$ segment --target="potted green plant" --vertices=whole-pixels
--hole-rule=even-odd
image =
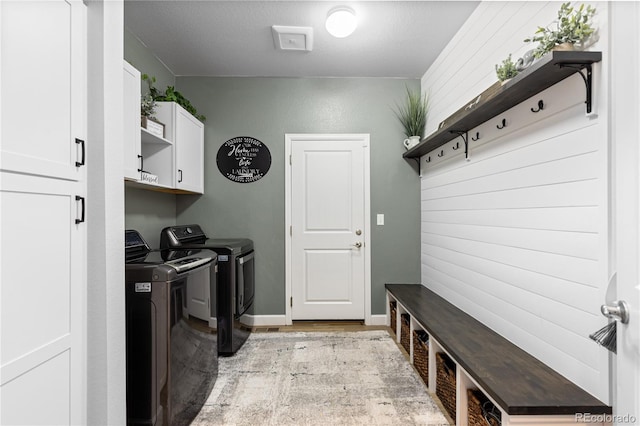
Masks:
[[[596,30],[593,25],[592,19],[596,11],[594,7],[582,4],[576,8],[572,7],[569,2],[562,4],[558,12],[558,18],[549,27],[539,27],[533,36],[524,40],[526,42],[539,42],[538,46],[534,49],[534,55],[537,59],[559,46],[567,50],[572,49],[576,46],[580,47],[594,34]]]
[[[141,116],[148,117],[154,120],[154,116],[156,107],[156,102],[150,94],[146,94],[141,97]]]
[[[428,98],[419,91],[421,90],[413,91],[406,87],[407,95],[405,104],[398,106],[395,112],[398,119],[404,128],[404,132],[408,139],[405,139],[403,144],[407,150],[418,144],[424,135],[424,131],[428,112]]]
[[[502,61],[500,65],[496,64],[495,68],[498,79],[503,83],[514,77],[518,74],[518,69],[517,71],[516,65],[512,60],[512,56],[510,53],[507,58]]]
[[[198,113],[196,109],[187,98],[184,97],[180,92],[176,90],[174,86],[167,86],[167,87],[164,93],[159,91],[154,85],[156,80],[155,77],[150,77],[146,74],[142,74],[141,78],[148,83],[149,89],[149,94],[154,102],[162,101],[171,102],[176,102],[196,118],[203,122],[207,119],[204,115]]]
[[[149,93],[141,96],[141,104],[140,108],[141,116],[141,126],[152,134],[159,137],[163,138],[165,128],[164,124],[158,121],[154,116],[156,109],[156,102],[153,95],[156,91],[152,84],[155,82],[155,77],[150,78],[147,74],[143,74],[141,78],[147,82],[150,89]]]

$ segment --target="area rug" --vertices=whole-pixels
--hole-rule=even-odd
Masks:
[[[253,333],[244,345],[234,356],[219,359],[218,378],[210,395],[192,425],[417,425],[448,426],[447,420],[429,395],[420,378],[387,332],[379,330],[352,332],[281,332]]]

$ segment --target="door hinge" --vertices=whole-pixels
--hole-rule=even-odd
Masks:
[[[290,226],[290,236],[292,236],[292,226]]]
[[[292,156],[290,153],[289,158],[289,162],[291,166],[292,164]]]
[[[290,297],[290,307],[294,306],[293,305],[293,299],[294,298]]]

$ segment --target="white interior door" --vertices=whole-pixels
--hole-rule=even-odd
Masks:
[[[367,226],[365,213],[368,200],[367,192],[368,184],[365,174],[368,163],[368,135],[353,138],[318,135],[307,140],[296,140],[291,145],[291,301],[291,318],[295,320],[324,320],[365,319],[366,252],[370,249],[366,243]]]
[[[84,158],[84,144],[86,129],[86,8],[80,0],[55,0],[49,1],[0,1],[0,329],[0,425],[49,425],[86,423],[86,246],[86,224],[84,220],[84,198],[86,190]],[[41,106],[40,113],[33,114],[34,105]],[[43,90],[47,92],[47,102],[42,99]]]
[[[613,256],[617,275],[616,285],[608,290],[606,303],[610,304],[615,299],[625,301],[630,309],[628,324],[617,323],[617,354],[613,356],[614,373],[613,396],[614,425],[638,424],[640,420],[640,284],[640,216],[640,128],[638,121],[640,110],[637,100],[640,95],[640,83],[637,77],[637,70],[640,65],[640,4],[636,2],[611,2],[609,6],[611,35],[610,71],[611,75],[611,130],[613,161],[611,174],[613,179],[613,210],[615,243]]]

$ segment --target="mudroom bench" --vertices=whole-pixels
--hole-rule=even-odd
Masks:
[[[386,284],[387,304],[387,315],[400,343],[408,350],[411,359],[431,393],[435,393],[457,425],[556,425],[587,423],[591,425],[610,425],[612,409],[543,363],[424,286],[417,284]]]

